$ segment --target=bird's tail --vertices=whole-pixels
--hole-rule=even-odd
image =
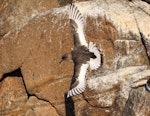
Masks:
[[[101,66],[101,52],[100,51],[93,42],[90,42],[89,45],[89,51],[93,53],[95,53],[93,54],[97,57],[95,58],[90,58],[90,59],[89,63],[90,67],[91,70],[95,70]]]

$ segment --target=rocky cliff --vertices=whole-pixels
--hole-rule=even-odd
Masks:
[[[150,70],[149,66],[150,56],[150,6],[148,0],[143,1],[139,0],[80,0],[75,3],[85,18],[85,32],[87,40],[95,43],[101,49],[103,56],[103,62],[101,67],[96,71],[88,71],[87,86],[86,90],[83,94],[66,99],[65,95],[69,88],[73,71],[73,64],[68,62],[63,62],[60,66],[59,62],[63,54],[71,50],[73,46],[68,17],[68,4],[72,2],[72,0],[45,0],[1,0],[0,3],[0,115],[27,116],[91,116],[150,116],[150,93],[146,90],[144,85],[150,76]]]

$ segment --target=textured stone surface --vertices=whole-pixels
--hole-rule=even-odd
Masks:
[[[25,0],[2,0],[0,3],[0,35],[1,36],[5,35],[7,32],[21,24],[26,23],[32,18],[36,16],[40,13],[50,9],[53,8],[60,7],[58,6],[63,6],[69,3],[71,3],[72,0],[52,0],[54,1],[48,0],[31,0],[33,1],[28,0],[24,1]]]
[[[7,77],[1,82],[0,83],[0,114],[1,116],[10,115],[17,116],[15,115],[24,116],[40,116],[38,115],[46,116],[50,114],[50,115],[54,116],[58,116],[58,114],[53,106],[51,106],[49,102],[37,99],[36,97],[32,96],[28,99],[28,97],[24,86],[23,81],[21,77]]]
[[[135,85],[150,75],[149,65],[150,49],[149,50],[150,42],[150,31],[150,17],[149,13],[150,5],[144,1],[136,0],[129,1],[107,0],[96,0],[84,2],[78,2],[76,4],[86,20],[85,31],[87,40],[96,43],[97,47],[102,50],[103,58],[103,65],[96,71],[88,71],[87,80],[87,88],[83,94],[66,99],[65,95],[69,88],[73,71],[73,63],[67,62],[59,63],[61,55],[71,50],[73,46],[68,17],[68,6],[64,6],[70,2],[70,0],[56,0],[52,2],[44,0],[44,1],[11,1],[1,0],[0,5],[0,78],[9,76],[9,73],[19,68],[21,71],[23,78],[15,77],[3,78],[0,83],[0,100],[4,102],[0,102],[1,114],[10,114],[31,116],[42,115],[56,115],[68,116],[72,115],[81,116],[111,116],[131,115],[136,116],[140,115],[149,116],[150,99],[149,94],[144,88],[144,86],[131,88]],[[13,110],[7,111],[8,108]],[[22,99],[18,104],[18,100]],[[16,111],[21,111],[20,114]],[[3,74],[8,73],[7,76]],[[81,1],[87,1],[85,0],[78,0]],[[21,94],[17,92],[23,92]],[[14,102],[10,101],[13,99]]]
[[[136,115],[143,116],[149,116],[150,114],[150,107],[149,109],[150,103],[150,98],[149,100],[150,94],[143,88],[139,88],[135,90],[133,90],[131,91],[129,97],[127,101],[123,112],[123,116],[130,116],[128,115],[134,116],[138,116]]]
[[[59,4],[58,4],[57,0],[53,0],[53,2],[51,1],[43,0],[45,1],[35,0],[31,0],[33,1],[27,0],[28,1],[20,0],[2,0],[1,4],[0,15],[1,19],[0,17],[0,31],[1,29],[0,34],[2,36],[6,34],[6,33],[15,27],[21,24],[26,22],[31,18],[32,18],[41,12],[48,10],[49,8],[58,7]]]
[[[21,77],[9,77],[5,78],[1,83],[0,81],[0,115],[4,116],[5,115],[15,115],[20,114],[20,115],[24,114],[24,112],[26,109],[24,107],[26,103],[28,98],[27,97],[27,96],[24,86],[23,82]]]
[[[140,32],[142,38],[141,38],[143,42],[143,43],[145,46],[148,56],[150,57],[150,46],[149,48],[150,44],[150,40],[149,25],[149,21],[147,20],[150,20],[150,5],[141,1],[132,1],[134,2],[130,3],[131,7],[133,5],[136,7],[132,7],[133,11],[133,14],[135,18],[137,25],[138,28]],[[144,15],[144,19],[142,18]],[[145,15],[146,14],[148,15]],[[146,24],[148,25],[145,25]]]
[[[51,105],[47,102],[42,100],[40,100],[33,96],[34,97],[30,97],[26,105],[27,105],[28,109],[26,113],[25,112],[25,116],[46,116],[50,115],[55,116],[59,116],[54,107],[50,106]]]

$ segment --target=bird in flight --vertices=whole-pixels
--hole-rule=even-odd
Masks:
[[[101,53],[100,51],[93,42],[90,42],[88,45],[86,38],[85,39],[84,28],[84,21],[83,17],[77,7],[73,4],[71,4],[69,8],[69,21],[70,19],[71,32],[73,36],[74,47],[72,51],[63,55],[61,59],[60,63],[65,60],[69,61],[73,61],[74,65],[74,71],[71,84],[70,89],[67,94],[67,98],[71,96],[73,96],[81,93],[84,92],[84,91],[86,87],[86,74],[89,66],[91,70],[95,70],[101,66]]]

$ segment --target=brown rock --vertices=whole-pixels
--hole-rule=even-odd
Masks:
[[[149,29],[150,21],[149,23],[150,17],[149,18],[150,14],[150,5],[142,1],[144,1],[148,2],[148,0],[138,1],[139,0],[131,2],[134,3],[131,5],[135,6],[131,9],[133,10],[133,14],[137,23],[137,26],[139,29],[140,34],[142,43],[144,46],[146,50],[147,54],[149,58],[150,61],[150,48],[149,50],[150,42],[150,34],[148,30]],[[144,16],[144,22],[143,20],[142,16],[143,18]],[[148,25],[145,25],[146,24]]]
[[[28,0],[24,1],[25,0],[2,0],[0,4],[0,18],[0,35],[1,37],[7,33],[9,31],[17,26],[22,24],[26,22],[30,19],[42,12],[43,12],[50,9],[51,8],[59,7],[60,3],[62,5],[65,5],[58,0],[52,0],[54,1],[48,0],[41,0],[43,1],[37,0],[31,0],[33,1]],[[69,3],[69,1],[66,2]]]
[[[3,75],[4,74],[0,74],[0,81],[2,79]]]
[[[90,106],[86,101],[80,101],[76,103],[75,104],[75,114],[78,116],[109,116],[111,113],[111,108],[106,108],[106,109],[95,107]]]
[[[38,14],[48,10],[52,8],[61,7],[59,6],[64,6],[71,3],[73,1],[71,0],[52,0],[54,1],[48,0],[41,0],[43,1],[37,0],[31,0],[33,1],[28,0],[24,1],[25,0],[1,0],[0,3],[0,35],[0,39],[3,36],[12,29],[13,29],[19,25],[26,23],[27,21],[35,16],[39,15]],[[86,0],[77,0],[80,1],[88,1]]]
[[[46,88],[42,91],[38,93],[35,93],[39,98],[44,99],[50,102],[54,105],[63,103],[64,101],[66,92],[69,90],[69,85],[70,87],[69,83],[71,82],[71,77],[70,79],[68,78],[65,78],[57,80],[51,82],[48,86],[47,88]]]
[[[85,102],[87,101],[83,101],[75,104],[76,108],[75,106],[76,110],[77,111],[75,111],[77,116],[107,116],[111,115],[111,108],[107,108],[105,109],[96,107],[92,107],[87,103]]]
[[[49,26],[52,24],[53,28],[58,28],[59,25],[61,25],[61,23],[59,19],[57,25],[53,24],[52,20],[57,20],[55,19],[59,17],[51,16],[50,18],[48,14],[44,19],[44,17],[40,18],[39,21],[32,21],[18,32],[17,30],[10,32],[11,33],[4,37],[4,41],[3,39],[1,46],[0,45],[1,49],[0,49],[2,54],[1,59],[1,63],[0,68],[1,68],[0,72],[4,73],[9,72],[21,66],[22,71],[27,88],[30,92],[34,89],[38,92],[37,87],[38,85],[38,88],[40,83],[48,83],[51,79],[59,77],[59,75],[63,75],[63,72],[68,75],[70,70],[70,76],[72,73],[72,65],[69,63],[63,63],[63,68],[61,69],[62,65],[58,65],[62,54],[63,53],[70,50],[65,50],[71,48],[71,45],[69,48],[69,43],[65,42],[68,40],[72,41],[71,40],[67,34],[71,32],[66,33],[68,29],[69,28],[65,28],[61,27],[62,28],[58,29],[58,33],[60,33],[60,37],[57,37],[54,31],[55,30],[49,30]],[[12,44],[14,43],[14,39],[6,39],[11,37],[10,36],[16,38],[15,41],[19,44]],[[58,52],[51,53],[50,51],[55,51],[55,49],[57,49],[59,48]],[[64,49],[62,49],[62,46],[68,46]],[[36,31],[31,31],[33,30],[37,30],[35,29],[40,28]],[[9,43],[10,47],[6,47]],[[44,87],[47,85],[41,84],[41,86],[44,85]],[[50,23],[49,25],[44,22]],[[67,68],[64,67],[69,67],[69,71]],[[66,23],[65,19],[63,23]],[[27,34],[23,33],[25,32],[29,33]],[[67,38],[64,41],[63,38]],[[8,57],[10,56],[8,55],[12,56],[14,57]],[[55,45],[55,47],[53,46],[51,45]],[[48,19],[46,19],[47,16]]]
[[[56,15],[51,14],[51,16],[47,15],[43,17],[41,17],[35,21],[32,22],[24,28],[25,29],[23,30],[33,34],[29,36],[30,40],[29,40],[32,45],[27,48],[29,53],[27,60],[26,58],[26,63],[24,63],[21,67],[25,82],[30,93],[36,93],[42,91],[49,83],[51,81],[54,79],[57,79],[61,77],[65,77],[69,75],[72,75],[73,68],[71,63],[67,63],[65,62],[60,65],[59,63],[62,54],[68,51],[71,47],[70,42],[71,44],[70,32],[68,28],[68,23],[67,23],[65,15],[64,14],[63,21],[57,20],[57,19],[61,17],[54,16]],[[33,31],[33,33],[31,30],[37,29],[35,28],[38,28],[38,32]],[[54,19],[57,22],[53,23]],[[28,38],[24,37],[25,41]],[[60,36],[57,36],[57,34],[58,32]],[[36,38],[36,44],[34,39],[34,38]],[[63,46],[67,46],[64,49]],[[43,86],[43,88],[39,87]],[[57,32],[55,32],[57,29]],[[33,36],[37,35],[36,36],[36,37]],[[33,38],[33,40],[30,39]]]
[[[91,106],[103,108],[107,108],[112,107],[118,95],[119,88],[115,86],[114,87],[114,88],[109,89],[106,91],[100,91],[102,92],[92,90],[91,91],[88,87],[84,93],[84,96],[85,98]]]
[[[116,65],[116,67],[117,69],[122,68],[129,66],[134,66],[145,65],[149,64],[149,62],[148,58],[146,54],[146,51],[144,47],[141,42],[142,41],[136,41],[132,40],[134,41],[130,40],[132,41],[124,40],[117,40],[115,43],[116,51],[116,55],[119,56],[118,60],[116,62],[117,67]]]
[[[149,116],[150,114],[150,106],[149,108],[150,104],[150,94],[146,91],[144,90],[146,89],[139,87],[141,88],[135,89],[133,89],[130,93],[130,95],[128,99],[124,108],[123,115],[124,116],[130,116],[128,115],[134,116],[138,116],[136,115],[143,116]]]
[[[35,97],[30,97],[27,103],[28,108],[29,108],[25,114],[25,116],[32,116],[30,115],[35,116],[49,116],[47,115],[55,116],[59,116],[56,111],[54,107],[51,106],[48,102],[40,100]]]
[[[107,108],[103,109],[105,108],[94,107],[90,105],[89,105],[87,101],[78,99],[75,103],[72,99],[66,99],[68,100],[64,103],[66,104],[59,104],[55,106],[59,109],[62,109],[58,111],[60,112],[59,113],[63,116],[110,116],[112,111],[111,112],[111,108]]]
[[[44,101],[40,100],[35,97],[30,97],[28,101],[28,99],[24,85],[21,77],[6,77],[0,84],[0,115],[16,115],[37,116],[42,115],[46,116],[47,115],[58,116],[57,112],[56,112],[55,108],[52,107],[49,102]]]
[[[5,78],[1,83],[0,81],[0,115],[4,116],[5,115],[20,115],[24,114],[24,112],[26,109],[24,107],[27,101],[27,96],[24,86],[23,82],[21,77],[9,77]]]

